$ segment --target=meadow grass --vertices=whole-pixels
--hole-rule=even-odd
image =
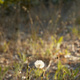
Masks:
[[[0,25],[4,28],[1,28],[0,37],[1,37],[0,42],[0,52],[4,54],[1,56],[6,58],[4,60],[1,59],[2,63],[0,65],[0,80],[8,79],[15,80],[79,80],[80,75],[79,74],[79,67],[75,68],[77,69],[69,68],[64,64],[68,63],[67,60],[65,56],[68,55],[70,55],[66,57],[71,58],[69,57],[72,54],[68,51],[68,47],[63,50],[61,50],[61,46],[63,46],[64,39],[67,33],[72,35],[73,35],[72,37],[78,37],[79,39],[79,29],[75,27],[71,28],[70,27],[70,32],[65,33],[66,28],[65,26],[67,26],[71,22],[73,26],[73,24],[76,22],[73,20],[71,21],[71,19],[65,22],[63,21],[60,22],[60,20],[62,20],[60,12],[62,7],[58,8],[56,6],[53,12],[53,7],[51,3],[49,13],[47,9],[43,4],[41,8],[37,8],[41,11],[37,13],[36,9],[32,8],[33,10],[28,11],[26,8],[25,11],[24,16],[22,15],[20,16],[19,12],[14,14],[13,17],[11,14],[8,18],[4,15],[1,21],[2,25]],[[40,62],[36,65],[39,67],[36,67],[35,63],[38,59],[38,61],[41,60],[44,64],[45,65],[42,69],[42,63]],[[7,60],[9,58],[12,62],[8,64]],[[54,71],[50,68],[55,67]],[[70,65],[72,63],[70,62],[69,62]],[[71,36],[69,34],[69,37],[71,37]],[[74,16],[71,18],[73,19]],[[26,28],[24,28],[25,25]],[[8,54],[8,58],[5,57],[7,57]],[[44,13],[45,15],[42,14]],[[76,26],[75,24],[74,26]],[[4,29],[4,33],[3,31]],[[12,29],[12,33],[11,31]],[[7,36],[7,40],[6,38]],[[5,54],[6,56],[4,56]],[[7,68],[6,66],[7,64]],[[52,71],[52,75],[51,73]],[[23,26],[23,29],[22,27]],[[67,47],[67,44],[66,45]],[[53,65],[54,64],[56,65]]]

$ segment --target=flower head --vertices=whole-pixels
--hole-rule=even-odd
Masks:
[[[70,58],[72,56],[68,54],[64,56],[66,58]]]
[[[45,65],[43,61],[41,60],[37,60],[34,64],[36,68],[38,68],[42,69]]]

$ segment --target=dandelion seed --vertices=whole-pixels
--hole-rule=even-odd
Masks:
[[[22,79],[26,79],[26,76],[22,76]]]
[[[70,58],[72,56],[68,54],[64,56],[66,58]]]
[[[40,69],[44,68],[45,65],[43,61],[41,60],[37,60],[34,64],[36,68],[40,68]]]

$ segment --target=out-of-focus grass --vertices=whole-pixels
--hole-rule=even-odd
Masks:
[[[72,29],[72,33],[79,38],[80,38],[80,27],[79,29],[80,26],[76,27],[75,25]]]
[[[71,70],[66,67],[67,66],[62,65],[60,59],[58,62],[58,66],[57,64],[58,68],[55,74],[54,79],[57,80],[64,80],[62,79],[67,80],[69,79],[70,80],[75,80],[77,75],[79,71],[78,68],[74,70]]]
[[[1,65],[0,67],[0,80],[3,80],[5,76],[6,72],[7,74],[8,68],[9,67],[4,67],[4,69],[2,69]]]
[[[17,79],[24,79],[24,78],[28,80],[35,79],[41,79],[39,80],[44,79],[49,80],[50,76],[49,78],[50,75],[48,71],[48,73],[46,73],[47,68],[46,70],[47,67],[50,68],[51,62],[50,64],[51,59],[53,62],[53,58],[56,59],[54,58],[58,57],[58,59],[60,59],[58,55],[61,55],[59,54],[60,50],[60,45],[61,45],[63,40],[63,36],[61,37],[57,40],[56,40],[54,36],[51,36],[50,39],[51,39],[50,42],[45,41],[41,38],[40,38],[36,41],[32,39],[32,41],[25,42],[30,46],[28,47],[32,48],[31,50],[31,54],[35,56],[34,58],[33,56],[32,60],[34,60],[35,57],[36,59],[36,61],[39,56],[41,60],[42,58],[42,60],[46,58],[46,59],[50,59],[49,60],[48,64],[46,68],[42,69],[35,68],[33,65],[32,69],[30,65],[29,67],[30,62],[29,64],[29,58],[27,56],[26,50],[22,53],[19,51],[20,49],[17,51],[18,55],[17,53],[18,57],[18,61],[16,61],[13,65],[12,63],[13,67],[13,68],[10,69],[13,71],[13,75],[11,75]],[[54,73],[55,75],[54,74],[53,80],[58,79],[58,80],[65,79],[63,80],[71,79],[75,79],[76,75],[77,77],[78,72],[77,70],[73,71],[75,70],[69,71],[71,70],[67,68],[62,65],[60,61],[58,62],[58,66],[56,72]],[[4,74],[1,74],[1,78],[2,76],[1,80],[5,75],[6,71],[7,70],[4,70]],[[0,68],[0,73],[2,73],[2,68]],[[19,45],[18,49],[20,47]],[[30,52],[27,53],[30,54]],[[68,53],[67,51],[66,55]],[[61,54],[64,55],[66,54]],[[63,53],[62,51],[61,53]]]
[[[8,40],[4,41],[4,44],[0,44],[0,52],[5,54],[7,53],[12,55],[16,55],[17,57],[15,62],[10,65],[12,66],[8,65],[11,67],[11,71],[13,72],[12,77],[14,77],[14,79],[21,80],[19,79],[34,80],[32,79],[41,80],[45,80],[43,79],[49,80],[50,76],[49,71],[47,73],[47,71],[50,67],[52,63],[51,64],[52,60],[54,63],[56,58],[60,59],[60,55],[66,56],[65,55],[69,54],[68,50],[66,48],[65,51],[60,52],[60,47],[63,41],[64,36],[57,36],[64,30],[65,32],[65,29],[63,27],[67,26],[68,24],[67,22],[63,22],[63,20],[60,24],[61,17],[60,10],[62,9],[59,9],[59,13],[55,8],[53,12],[53,6],[49,6],[51,7],[51,9],[49,13],[43,4],[43,7],[41,7],[40,12],[37,12],[33,7],[32,9],[34,10],[30,11],[27,11],[27,9],[25,9],[25,13],[27,13],[28,14],[22,17],[24,18],[20,18],[19,13],[14,14],[13,16],[7,17],[6,16],[6,21],[4,16],[1,21],[2,21],[2,25],[5,29],[5,35],[8,31]],[[75,79],[78,73],[78,70],[71,70],[65,67],[61,64],[61,62],[60,60],[57,64],[57,69],[54,74],[53,79],[60,80],[65,79],[63,80],[68,80]],[[36,69],[34,65],[30,66],[29,64],[34,61],[36,60],[39,59],[44,60],[47,65],[44,69]],[[6,71],[6,67],[5,66],[3,71],[1,66],[0,68],[0,75],[1,80],[6,76],[5,74],[7,70]],[[27,28],[29,29],[30,34],[29,38],[24,39],[24,36],[23,34],[22,37],[20,33],[21,31],[26,35],[25,38],[26,37],[28,33],[26,33]],[[72,32],[77,36],[79,37],[79,31],[75,26],[73,29],[72,27]],[[27,27],[26,29],[24,28],[23,32],[21,26],[23,26]],[[13,41],[13,46],[9,41],[9,40]],[[13,33],[11,33],[11,30],[13,30]],[[8,26],[10,27],[10,30],[7,30],[9,29]],[[60,27],[60,28],[58,27],[59,25]],[[26,16],[29,15],[28,17]],[[57,31],[58,28],[58,33]],[[17,18],[17,22],[16,20]],[[2,36],[1,34],[0,36]],[[3,36],[2,39],[3,40]],[[6,27],[7,25],[7,28]],[[15,49],[12,49],[13,48]]]

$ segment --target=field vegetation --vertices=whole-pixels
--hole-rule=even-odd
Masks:
[[[80,5],[80,1],[78,0],[0,0],[0,80],[80,80],[80,9],[79,11]]]

